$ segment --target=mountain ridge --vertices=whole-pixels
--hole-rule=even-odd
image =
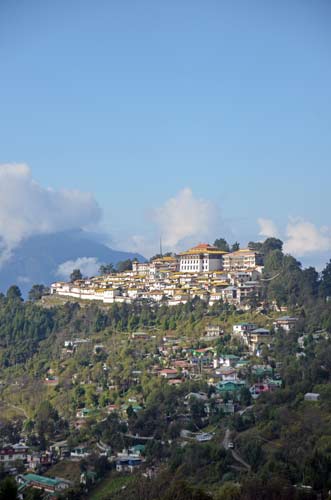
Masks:
[[[60,278],[57,272],[59,266],[65,262],[70,261],[74,261],[80,258],[95,258],[100,264],[111,263],[115,265],[122,260],[136,258],[141,261],[146,260],[143,256],[137,253],[118,250],[114,250],[103,243],[97,240],[97,236],[79,229],[73,229],[65,231],[32,236],[24,240],[13,250],[11,256],[3,264],[0,269],[0,291],[5,292],[12,284],[17,284],[24,295],[28,292],[33,284],[40,283],[48,285]]]

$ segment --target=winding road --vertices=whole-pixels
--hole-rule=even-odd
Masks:
[[[222,442],[222,445],[226,450],[230,450],[233,458],[235,460],[243,466],[247,471],[251,471],[251,466],[235,451],[233,449],[229,448],[229,444],[231,441],[230,436],[231,438],[231,432],[229,428],[227,428],[225,432],[224,438]]]

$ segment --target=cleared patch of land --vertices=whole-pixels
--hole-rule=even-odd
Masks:
[[[45,474],[45,476],[52,477],[60,477],[72,481],[76,484],[79,484],[80,480],[80,466],[79,462],[76,462],[68,460],[64,460],[59,462],[50,468]]]
[[[131,475],[121,476],[118,475],[112,471],[94,488],[90,492],[88,496],[88,500],[103,500],[108,499],[111,494],[116,494],[122,490],[133,480],[134,476]]]

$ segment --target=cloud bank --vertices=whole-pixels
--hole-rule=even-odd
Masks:
[[[0,263],[10,256],[10,252],[25,238],[33,235],[54,232],[78,227],[83,228],[88,227],[99,222],[101,215],[101,210],[93,196],[89,193],[82,192],[77,190],[58,190],[42,187],[33,179],[30,168],[25,164],[0,164]]]
[[[268,219],[259,218],[258,223],[260,227],[259,235],[260,235],[266,238],[271,237],[280,237],[284,242],[284,252],[291,254],[296,257],[306,257],[307,255],[316,254],[331,253],[331,228],[325,227],[320,228],[311,222],[299,217],[297,218],[290,217],[286,228],[283,232],[283,238],[281,235],[277,227],[272,220]]]
[[[66,261],[59,265],[55,274],[59,277],[63,279],[69,279],[70,275],[74,269],[80,269],[83,276],[91,277],[97,274],[101,264],[96,257],[82,257],[75,260],[70,260]]]
[[[278,238],[279,237],[279,233],[277,228],[275,224],[272,220],[263,218],[259,218],[258,221],[259,227],[260,225],[260,230],[259,235],[260,235],[266,238],[274,237]]]
[[[162,236],[162,241],[165,247],[174,250],[191,243],[204,240],[209,240],[212,236],[214,239],[220,224],[219,210],[212,202],[194,196],[191,188],[184,188],[175,196],[166,201],[162,206],[154,210],[152,216],[153,220],[156,224]]]
[[[286,231],[287,239],[284,244],[284,251],[292,254],[296,256],[301,257],[311,253],[331,251],[331,232],[330,228],[318,228],[312,223],[299,218],[297,219],[290,219]]]

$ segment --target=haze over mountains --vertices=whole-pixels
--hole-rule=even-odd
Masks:
[[[111,263],[115,265],[120,261],[130,258],[132,259],[136,257],[140,260],[146,260],[140,254],[115,250],[96,240],[94,235],[79,229],[73,229],[55,233],[32,236],[22,241],[12,252],[10,258],[5,261],[0,268],[0,291],[5,292],[12,284],[17,284],[25,296],[33,284],[40,283],[47,285],[59,279],[66,279],[74,267],[79,267],[84,275],[95,275],[101,263]]]

